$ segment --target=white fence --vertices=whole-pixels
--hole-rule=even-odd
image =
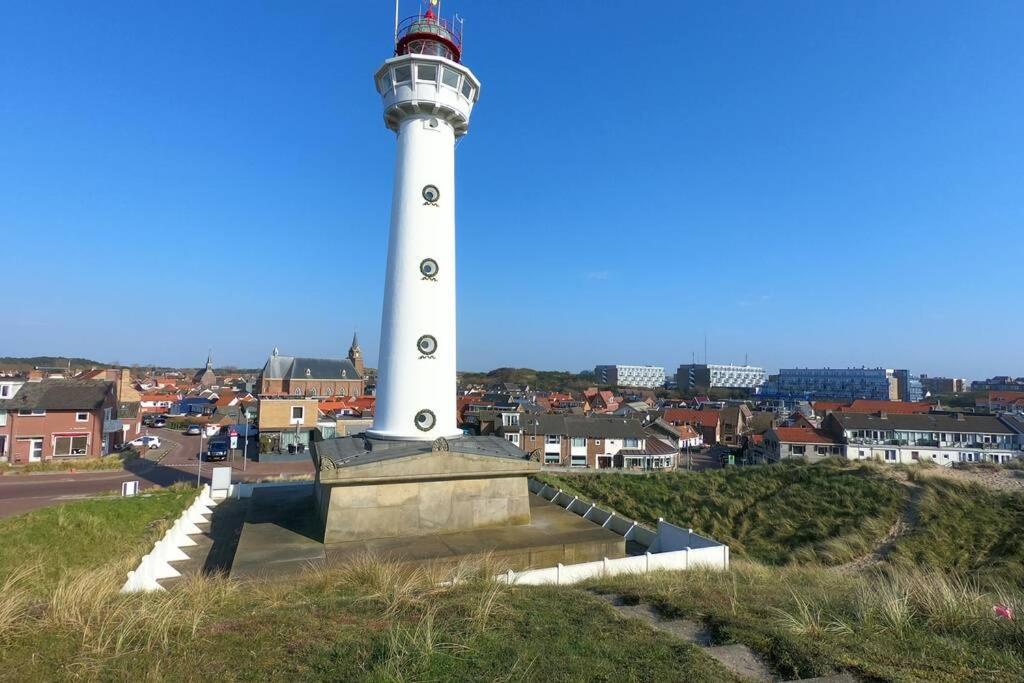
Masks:
[[[613,559],[605,558],[599,561],[516,572],[510,571],[501,577],[509,583],[524,585],[554,584],[563,585],[598,577],[633,573],[637,574],[660,570],[684,570],[700,567],[724,570],[729,567],[729,547],[724,544],[671,524],[660,518],[656,532],[583,500],[530,478],[529,485],[530,491],[556,504],[622,536],[646,546],[648,550],[642,555]]]
[[[153,548],[140,562],[134,571],[128,572],[127,579],[120,592],[136,592],[164,590],[158,580],[177,577],[181,575],[169,562],[190,559],[180,548],[194,546],[198,544],[189,537],[203,532],[196,524],[207,522],[206,516],[212,513],[211,508],[216,506],[217,502],[210,496],[210,485],[203,485],[198,496],[160,540],[155,543]]]

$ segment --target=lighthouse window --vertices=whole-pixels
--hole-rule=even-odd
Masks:
[[[421,81],[436,82],[437,78],[437,65],[417,65],[417,80]]]
[[[468,80],[464,80],[461,91],[463,96],[467,99],[472,99],[472,95],[473,89]]]
[[[444,68],[442,74],[442,80],[443,84],[454,89],[458,89],[460,74],[452,69]]]
[[[390,73],[386,72],[382,76],[380,80],[380,90],[381,94],[385,94],[392,89]]]
[[[395,83],[404,83],[411,80],[411,67],[407,65],[396,67],[394,74]]]

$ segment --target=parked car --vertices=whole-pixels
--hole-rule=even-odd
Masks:
[[[142,420],[142,424],[145,426],[153,426],[153,423],[157,416],[153,414],[144,414]]]
[[[209,442],[209,444],[205,459],[208,461],[221,461],[226,460],[229,450],[229,445],[227,440],[221,439],[214,439]]]
[[[161,441],[159,437],[153,436],[143,436],[130,441],[129,445],[141,448],[155,449],[161,447]]]
[[[152,426],[156,428],[162,428],[166,426],[167,422],[167,418],[161,415],[154,418]]]
[[[184,433],[184,434],[189,435],[199,435],[202,433],[202,429],[198,424],[193,424],[188,426]]]

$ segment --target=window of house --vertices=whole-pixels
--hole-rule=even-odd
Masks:
[[[551,464],[556,465],[560,463],[560,458],[559,454],[555,453],[549,453],[545,455],[545,464]]]
[[[0,385],[0,398],[9,398],[11,395],[11,389],[12,389],[11,385],[3,384],[5,385]]]
[[[586,446],[586,437],[572,437],[571,442],[571,447],[576,448],[582,448]]]
[[[805,446],[801,445],[791,445],[790,448],[790,452],[795,455],[805,455]]]
[[[394,71],[394,80],[396,84],[404,83],[411,80],[411,67],[408,65],[398,66]]]
[[[417,80],[421,81],[436,82],[437,78],[437,66],[432,64],[421,64],[417,66]]]
[[[87,422],[89,418],[89,412],[76,412],[75,418],[76,422]]]
[[[911,455],[912,460],[919,460],[919,452],[917,451],[913,451],[912,450]]]
[[[639,438],[625,438],[623,442],[623,447],[627,449],[634,449],[639,448]]]
[[[601,440],[599,439],[595,439],[595,444],[596,446],[600,446],[601,444]]]
[[[82,435],[80,436],[57,436],[54,440],[54,456],[83,455],[87,454],[88,440],[88,436]]]
[[[816,449],[816,453],[819,455],[826,455],[827,453],[827,447],[823,446],[817,446]]]
[[[560,435],[545,435],[545,444],[560,444]]]
[[[502,420],[503,426],[518,426],[520,423],[520,417],[518,413],[502,413]]]
[[[18,412],[19,416],[42,416],[46,414],[45,409],[19,409]]]
[[[505,438],[516,446],[518,447],[520,444],[520,434],[516,433],[505,434]]]
[[[442,72],[442,83],[445,85],[454,89],[458,89],[460,75],[458,72],[451,69],[445,68]]]
[[[587,467],[586,456],[584,455],[572,455],[571,458],[571,463],[570,463],[572,467]]]
[[[304,416],[305,406],[291,406],[291,420],[304,420]]]
[[[896,450],[885,450],[885,461],[896,461]]]

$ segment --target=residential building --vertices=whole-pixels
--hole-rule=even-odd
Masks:
[[[901,401],[917,402],[923,400],[924,394],[923,385],[919,376],[912,375],[907,369],[894,369],[893,374],[897,382],[897,399]]]
[[[977,398],[975,402],[977,407],[981,407],[993,412],[1007,412],[1024,414],[1024,391],[989,391],[984,396]]]
[[[302,454],[308,449],[313,431],[317,428],[319,417],[319,401],[315,398],[307,398],[283,396],[279,397],[263,397],[259,398],[257,423],[259,434],[260,454]]]
[[[0,400],[12,398],[26,381],[24,377],[2,377],[0,380]]]
[[[1014,378],[1010,376],[996,376],[985,380],[975,381],[971,383],[971,391],[975,392],[988,391],[997,391],[1024,392],[1024,377],[1020,377]]]
[[[646,469],[670,467],[674,465],[675,447],[670,454],[666,453],[665,444],[655,437],[648,434],[640,420],[621,417],[529,414],[519,416],[511,423],[500,426],[499,434],[543,464],[549,466],[599,469],[633,467]]]
[[[651,365],[598,365],[595,369],[595,374],[599,383],[619,387],[659,388],[665,384],[665,368]]]
[[[886,400],[901,400],[905,397],[916,396],[915,400],[921,400],[919,379],[914,382],[907,371],[882,368],[817,368],[792,368],[780,370],[762,389],[761,394],[769,398],[802,398],[806,400],[844,400],[851,401],[857,399]],[[903,395],[900,388],[901,376],[903,380]]]
[[[711,409],[669,408],[664,411],[663,420],[674,426],[686,426],[691,427],[700,434],[703,443],[707,445],[714,445],[719,443],[721,438],[721,428],[720,411]]]
[[[615,396],[613,392],[606,390],[599,390],[595,387],[591,387],[583,391],[583,396],[584,404],[583,408],[586,413],[613,413],[620,407],[621,401],[621,397]]]
[[[749,407],[744,404],[726,406],[719,412],[720,428],[720,443],[732,447],[739,447],[741,443],[741,437],[746,431],[748,422],[752,419],[752,413]]]
[[[825,458],[844,455],[842,441],[825,430],[806,427],[772,427],[763,436],[763,449],[764,457],[767,462],[776,462],[783,459],[800,458],[815,462]],[[755,454],[757,445],[755,439],[754,446]]]
[[[88,457],[99,457],[112,451],[123,439],[122,422],[116,418],[117,404],[114,384],[103,380],[43,379],[24,383],[13,397],[0,400],[0,455],[12,463],[21,464],[57,459]]]
[[[763,368],[749,365],[714,364],[685,364],[679,366],[676,373],[677,389],[689,392],[719,388],[724,389],[738,389],[753,390],[761,386],[767,380],[767,373]]]
[[[923,390],[928,394],[957,394],[965,392],[969,389],[969,384],[966,379],[939,377],[930,377],[922,374],[921,379]]]
[[[904,414],[832,412],[825,419],[821,428],[846,443],[846,457],[851,460],[878,460],[894,464],[907,464],[924,461],[946,466],[959,462],[987,462],[1004,463],[1022,455],[1017,432],[1006,421],[995,416],[952,413]]]
[[[365,389],[365,379],[359,369],[363,360],[355,338],[349,352],[349,357],[341,360],[286,356],[280,355],[276,346],[261,372],[258,383],[258,393],[262,396],[283,395],[316,398],[328,398],[334,396],[362,396]]]

